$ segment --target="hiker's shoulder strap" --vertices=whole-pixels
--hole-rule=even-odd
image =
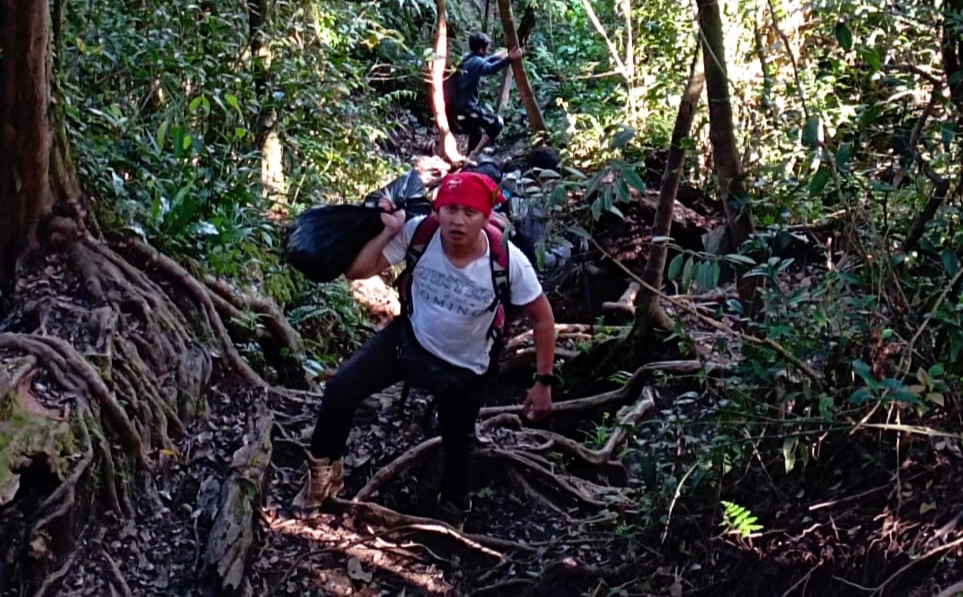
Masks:
[[[510,269],[509,255],[510,253],[507,241],[507,237],[498,226],[488,222],[485,229],[489,241],[491,270],[493,285],[496,296],[495,301],[503,305],[508,305],[510,301],[510,281],[509,277]]]
[[[418,223],[414,232],[408,244],[405,257],[406,269],[411,270],[424,253],[433,236],[439,227],[439,220],[435,214],[431,213]]]

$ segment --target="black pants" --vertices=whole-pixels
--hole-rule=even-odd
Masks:
[[[311,453],[316,458],[340,458],[346,454],[346,442],[356,408],[368,397],[406,378],[398,357],[398,347],[403,325],[409,325],[401,316],[375,335],[346,361],[327,383],[319,416],[312,436]],[[483,402],[487,378],[462,369],[466,382],[435,390],[445,460],[441,491],[442,497],[460,506],[464,504],[469,490],[472,471],[470,454],[475,438],[474,430],[477,417]]]
[[[480,141],[483,135],[487,134],[492,141],[498,137],[504,126],[504,121],[498,114],[486,108],[477,107],[463,111],[453,110],[448,113],[449,124],[453,133],[468,135],[468,152],[473,151]]]

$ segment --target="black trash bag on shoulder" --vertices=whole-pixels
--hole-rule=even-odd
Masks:
[[[303,212],[285,232],[284,241],[285,260],[312,281],[321,283],[333,281],[344,272],[367,242],[379,234],[384,227],[379,210],[356,204],[317,205]]]
[[[426,190],[417,171],[411,170],[405,174],[400,176],[385,186],[368,194],[362,202],[367,207],[377,208],[380,199],[386,197],[392,201],[396,209],[404,209],[406,213],[406,219],[422,215],[427,215],[432,211],[432,206],[428,198]]]
[[[397,209],[404,208],[408,218],[429,213],[431,205],[417,172],[409,171],[382,188],[368,194],[360,204],[317,205],[300,214],[284,233],[284,256],[286,261],[312,281],[320,283],[333,281],[344,272],[367,242],[379,234],[384,228],[380,215],[379,200],[383,197],[389,198]]]

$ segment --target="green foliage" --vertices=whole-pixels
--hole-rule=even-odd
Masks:
[[[359,306],[351,296],[347,284],[340,279],[331,283],[319,285],[311,283],[305,284],[300,295],[296,296],[294,302],[297,306],[291,309],[287,315],[289,322],[301,331],[308,353],[318,356],[314,358],[310,357],[303,364],[304,369],[311,374],[317,376],[322,373],[324,366],[333,366],[338,363],[339,355],[348,354],[360,346],[370,333],[364,320]]]
[[[724,500],[720,502],[724,508],[722,523],[726,533],[731,533],[736,534],[745,539],[764,528],[761,524],[758,524],[758,518],[752,515],[751,511],[744,507],[732,502]]]

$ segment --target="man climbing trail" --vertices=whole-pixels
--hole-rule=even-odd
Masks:
[[[536,353],[536,381],[525,398],[524,413],[531,420],[541,419],[551,412],[554,351],[554,314],[530,262],[511,242],[503,243],[501,230],[489,222],[493,207],[505,199],[491,179],[475,172],[460,172],[443,178],[430,215],[409,220],[387,200],[381,202],[384,231],[365,245],[346,272],[348,279],[367,278],[380,273],[392,264],[407,263],[401,281],[402,314],[377,334],[343,364],[327,384],[308,456],[309,466],[304,486],[293,502],[302,511],[316,508],[342,488],[346,442],[355,410],[366,397],[402,380],[432,392],[436,400],[445,459],[437,516],[460,527],[470,510],[471,453],[476,419],[497,367],[498,338],[508,304],[520,305],[531,323]]]
[[[469,52],[462,57],[454,72],[446,82],[444,90],[447,116],[453,132],[469,135],[468,147],[469,153],[466,159],[476,162],[483,149],[496,139],[504,125],[502,118],[494,112],[479,105],[479,97],[482,78],[500,71],[514,61],[520,60],[523,55],[523,50],[519,48],[489,56],[492,43],[491,37],[478,31],[469,38]]]

